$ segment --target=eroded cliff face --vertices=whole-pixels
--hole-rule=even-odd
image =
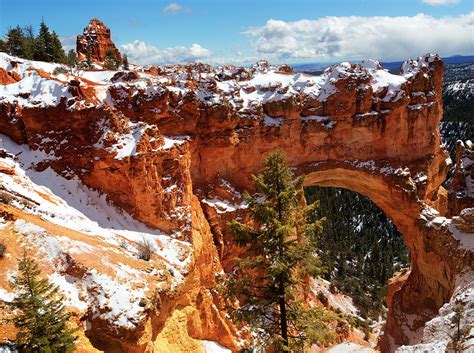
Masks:
[[[472,181],[471,146],[464,146],[459,158],[467,161],[458,166],[450,193],[441,186],[451,162],[440,144],[438,124],[442,114],[441,91],[443,64],[437,56],[429,55],[405,62],[399,75],[391,75],[373,60],[356,64],[344,63],[330,67],[320,77],[292,73],[288,66],[276,67],[260,62],[248,69],[230,66],[214,68],[203,64],[139,68],[135,72],[77,71],[73,74],[52,75],[55,65],[31,62],[0,54],[0,67],[6,71],[4,85],[0,86],[0,124],[4,153],[0,158],[1,192],[16,201],[2,203],[2,228],[13,248],[1,264],[13,272],[21,245],[30,247],[39,254],[53,254],[40,263],[51,278],[70,284],[66,293],[76,313],[77,321],[95,348],[110,351],[145,352],[153,349],[193,351],[218,343],[230,349],[238,349],[240,334],[229,321],[213,288],[218,274],[232,269],[232,259],[240,250],[231,245],[226,223],[237,216],[246,219],[246,205],[242,199],[242,190],[252,191],[251,175],[261,171],[263,156],[277,148],[282,149],[296,175],[306,175],[306,184],[343,187],[365,194],[383,209],[402,233],[411,252],[411,272],[393,287],[382,349],[391,352],[401,345],[420,343],[424,326],[452,296],[459,273],[472,266]],[[150,264],[136,258],[141,238],[151,239],[157,251]],[[61,235],[53,250],[44,243],[48,244]],[[3,275],[0,285],[10,295]],[[128,293],[126,299],[114,296],[122,291]],[[78,251],[69,245],[84,242]]]

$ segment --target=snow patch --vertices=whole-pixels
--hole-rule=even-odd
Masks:
[[[51,106],[56,106],[60,103],[61,99],[68,99],[73,97],[68,91],[68,86],[60,82],[42,77],[36,72],[32,71],[27,74],[21,81],[7,85],[0,85],[0,103],[8,103],[13,104],[17,102],[24,107],[38,107],[43,108]]]
[[[13,175],[0,173],[0,183],[5,191],[15,196],[12,204],[27,213],[36,215],[54,224],[71,229],[101,240],[112,245],[121,254],[136,257],[136,243],[146,238],[153,244],[156,255],[172,275],[167,282],[173,290],[183,283],[185,275],[189,272],[193,254],[191,243],[177,239],[158,230],[154,230],[135,220],[127,213],[117,209],[107,202],[106,196],[84,186],[76,176],[68,180],[57,174],[50,167],[41,172],[34,170],[34,164],[49,157],[41,151],[31,151],[28,147],[16,144],[1,134],[0,146],[9,153],[17,156],[16,161],[8,157],[0,159],[0,163],[9,165],[14,171]],[[137,325],[145,309],[139,304],[148,291],[138,271],[124,265],[118,267],[116,279],[100,273],[93,269],[81,280],[55,273],[50,276],[50,280],[61,288],[69,305],[81,311],[93,310],[105,319],[125,327]],[[56,271],[60,272],[65,253],[72,254],[84,254],[96,252],[96,248],[86,243],[61,236],[49,234],[45,229],[30,222],[19,219],[14,222],[14,229],[24,236],[17,238],[30,244],[34,243]],[[176,212],[183,212],[183,218],[187,214],[184,209]],[[122,283],[116,282],[120,278]]]
[[[467,336],[460,342],[462,345],[462,351],[471,353],[474,349],[474,342],[472,338],[474,335],[474,274],[471,270],[459,275],[456,281],[456,288],[453,295],[448,303],[444,304],[439,310],[438,316],[427,322],[423,330],[423,334],[419,344],[399,347],[396,351],[398,353],[438,352],[443,352],[448,351],[447,347],[455,335],[457,327],[453,322],[455,308],[460,306],[463,307],[460,318],[460,328],[468,330]]]
[[[50,275],[49,274],[48,278],[50,282],[59,287],[60,291],[64,294],[65,302],[66,305],[77,309],[82,312],[85,312],[88,308],[88,304],[81,297],[80,285],[76,279],[68,275],[63,276],[57,273],[54,273]]]
[[[373,349],[361,346],[357,344],[349,342],[344,342],[346,343],[341,343],[328,349],[326,353],[368,353],[375,352]]]
[[[15,294],[11,292],[9,292],[3,288],[0,288],[0,301],[6,302],[10,302],[13,301]]]
[[[243,202],[239,204],[233,204],[225,200],[223,200],[216,198],[212,198],[214,199],[204,199],[200,201],[212,207],[217,210],[215,211],[220,214],[221,214],[229,212],[234,212],[238,210],[239,209],[246,209],[249,205]]]
[[[204,350],[205,353],[231,353],[231,350],[227,349],[220,345],[216,342],[212,341],[202,340],[201,342],[203,346]]]

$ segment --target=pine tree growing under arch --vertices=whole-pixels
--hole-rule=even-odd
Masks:
[[[249,326],[260,347],[264,349],[270,347],[279,351],[297,351],[316,343],[327,343],[335,337],[327,325],[329,319],[336,319],[322,307],[311,307],[306,303],[302,289],[304,280],[311,276],[318,276],[321,271],[321,265],[316,254],[318,236],[321,232],[324,221],[320,219],[307,223],[308,217],[314,213],[317,203],[305,207],[303,191],[303,177],[294,179],[282,153],[277,151],[271,154],[265,161],[265,170],[259,175],[253,177],[257,193],[253,197],[247,193],[243,196],[248,203],[248,209],[253,221],[252,225],[244,224],[234,220],[228,224],[238,245],[247,249],[246,256],[237,260],[237,271],[228,277],[224,285],[227,298],[231,300],[241,299],[241,306],[229,308],[233,319]]]

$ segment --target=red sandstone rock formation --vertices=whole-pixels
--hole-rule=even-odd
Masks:
[[[0,69],[0,84],[3,85],[7,85],[12,83],[16,83],[19,79],[18,79],[14,76],[8,73],[5,69],[1,68]]]
[[[411,253],[411,272],[393,288],[382,350],[389,351],[402,344],[414,344],[422,327],[452,295],[457,275],[467,267],[472,267],[473,254],[466,242],[468,223],[473,214],[460,210],[473,205],[471,190],[457,207],[450,207],[451,198],[442,185],[451,162],[441,146],[438,125],[442,115],[441,87],[444,66],[437,56],[429,55],[404,64],[400,75],[391,75],[374,62],[335,65],[317,77],[292,73],[285,67],[274,67],[262,62],[249,69],[222,66],[213,72],[209,66],[200,64],[147,69],[156,79],[137,71],[133,75],[113,74],[110,81],[76,78],[64,84],[51,75],[40,80],[18,69],[12,71],[35,84],[55,87],[58,97],[40,96],[41,91],[11,93],[0,100],[0,130],[14,140],[33,149],[41,148],[50,157],[35,164],[37,170],[51,169],[68,178],[78,178],[83,184],[104,194],[108,202],[126,211],[145,224],[191,244],[194,259],[184,282],[176,294],[161,292],[143,319],[132,329],[118,329],[108,320],[88,318],[93,328],[86,332],[96,347],[103,348],[107,340],[129,351],[142,352],[156,343],[177,339],[166,328],[172,322],[177,325],[184,320],[187,334],[196,339],[214,340],[235,350],[236,329],[218,312],[219,300],[212,290],[217,272],[231,269],[233,256],[240,250],[229,245],[228,219],[247,216],[241,193],[244,189],[252,191],[251,175],[262,169],[262,157],[276,148],[283,149],[296,175],[306,175],[306,184],[343,187],[366,195],[385,211],[403,235]],[[462,178],[468,175],[457,167],[455,188],[470,188]],[[101,265],[88,261],[88,269]]]
[[[88,51],[90,51],[92,60],[99,64],[103,63],[105,59],[106,53],[109,49],[113,51],[116,61],[120,62],[121,58],[119,50],[116,47],[111,38],[111,34],[110,30],[103,22],[98,19],[92,19],[84,30],[83,34],[77,36],[76,47],[79,62],[85,60]]]
[[[449,213],[454,216],[460,214],[464,208],[472,207],[472,198],[474,198],[474,148],[471,141],[463,142],[458,140],[456,151],[456,166],[452,178],[448,181],[449,189],[448,197],[450,198],[449,207]]]

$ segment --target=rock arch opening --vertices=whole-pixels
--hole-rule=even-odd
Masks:
[[[371,200],[364,196],[346,189],[329,187],[310,186],[305,188],[305,198],[308,203],[319,201],[316,218],[326,217],[325,226],[319,242],[319,250],[320,256],[327,269],[322,278],[330,282],[330,288],[351,297],[358,310],[360,316],[365,320],[379,321],[381,317],[385,316],[387,288],[387,283],[394,273],[402,270],[406,272],[409,268],[409,251],[405,245],[403,238],[389,218]]]

